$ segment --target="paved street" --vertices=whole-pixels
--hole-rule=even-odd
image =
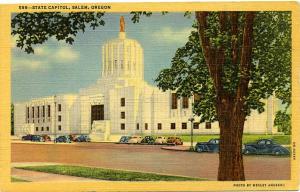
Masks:
[[[128,170],[159,173],[195,177],[206,178],[210,180],[217,180],[218,158],[218,154],[204,153],[197,153],[176,151],[164,150],[160,146],[142,145],[133,145],[106,143],[96,143],[60,144],[51,144],[47,145],[12,143],[12,162],[18,163],[25,162],[51,162],[80,165],[101,167],[106,168]],[[251,180],[257,179],[274,180],[288,180],[290,177],[290,158],[286,157],[262,156],[245,156],[244,159],[246,179]]]

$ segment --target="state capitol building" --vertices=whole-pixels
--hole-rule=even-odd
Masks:
[[[124,17],[120,18],[120,32],[117,38],[107,41],[102,47],[102,71],[100,76],[96,83],[88,87],[79,90],[78,94],[64,94],[32,99],[25,102],[14,103],[14,107],[15,135],[20,136],[28,134],[45,134],[53,136],[71,134],[89,134],[93,140],[115,140],[122,135],[176,135],[189,134],[192,126],[195,134],[219,134],[218,122],[212,123],[207,122],[199,124],[199,118],[196,116],[193,125],[187,120],[192,117],[192,103],[194,99],[185,97],[178,98],[174,92],[170,91],[164,92],[144,81],[144,51],[141,45],[137,40],[126,38]],[[277,132],[273,123],[278,106],[272,96],[266,101],[266,110],[262,113],[252,112],[252,114],[245,123],[244,132],[257,134],[266,133],[272,134]]]

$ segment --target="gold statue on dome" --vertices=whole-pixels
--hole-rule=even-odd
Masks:
[[[120,32],[125,32],[125,21],[123,16],[121,16],[120,19]]]

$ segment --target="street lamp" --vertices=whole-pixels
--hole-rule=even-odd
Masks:
[[[187,120],[191,122],[191,140],[190,138],[191,143],[190,150],[193,150],[194,149],[193,144],[193,123],[195,119],[192,117]]]

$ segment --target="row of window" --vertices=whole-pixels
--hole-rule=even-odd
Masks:
[[[45,130],[44,130],[44,126],[43,128],[42,126],[40,131],[45,131],[49,131],[49,127],[46,127]],[[36,131],[39,131],[39,128],[40,127],[36,127]]]
[[[171,96],[172,100],[171,98],[172,102],[171,100],[171,109],[177,109],[178,106],[177,105],[178,95],[176,93],[172,93]],[[185,109],[189,107],[189,102],[188,97],[182,97],[182,108]]]
[[[181,125],[181,129],[187,129],[188,127],[186,122],[183,122]],[[197,122],[193,123],[193,129],[199,129],[199,124],[200,123]],[[211,124],[210,122],[206,122],[205,127],[205,129],[211,129]],[[176,128],[176,123],[171,123],[170,125],[170,129],[175,130]],[[157,126],[157,130],[162,130],[162,123],[158,123]],[[121,127],[120,128],[121,130],[125,130],[125,123],[121,123]],[[136,125],[136,130],[139,130],[140,129],[140,125],[138,122]],[[148,123],[145,123],[144,125],[144,129],[147,130],[148,130]]]
[[[39,106],[35,107],[31,107],[31,116],[33,118],[35,118],[35,114],[38,119],[40,116],[45,117],[45,109],[46,107],[44,106]],[[51,115],[51,106],[49,105],[47,105],[47,113],[47,117],[50,117]],[[26,112],[26,116],[29,120],[30,116],[30,108],[28,107],[27,107]],[[58,111],[59,113],[62,109],[61,104],[58,104]],[[37,109],[35,112],[35,108]]]
[[[44,127],[41,127],[40,131],[49,131],[50,130],[49,127],[45,127],[45,130]],[[62,129],[61,125],[58,125],[58,130],[61,131]],[[39,127],[35,127],[37,128],[34,130],[39,131]]]
[[[58,115],[58,121],[61,122],[62,120],[62,116],[60,115]],[[35,121],[36,120],[32,119],[32,123],[35,123]],[[38,118],[37,123],[40,123],[40,121]],[[42,119],[42,122],[45,122],[45,119]],[[28,118],[27,123],[29,123],[30,122]],[[50,121],[50,119],[47,120]]]

